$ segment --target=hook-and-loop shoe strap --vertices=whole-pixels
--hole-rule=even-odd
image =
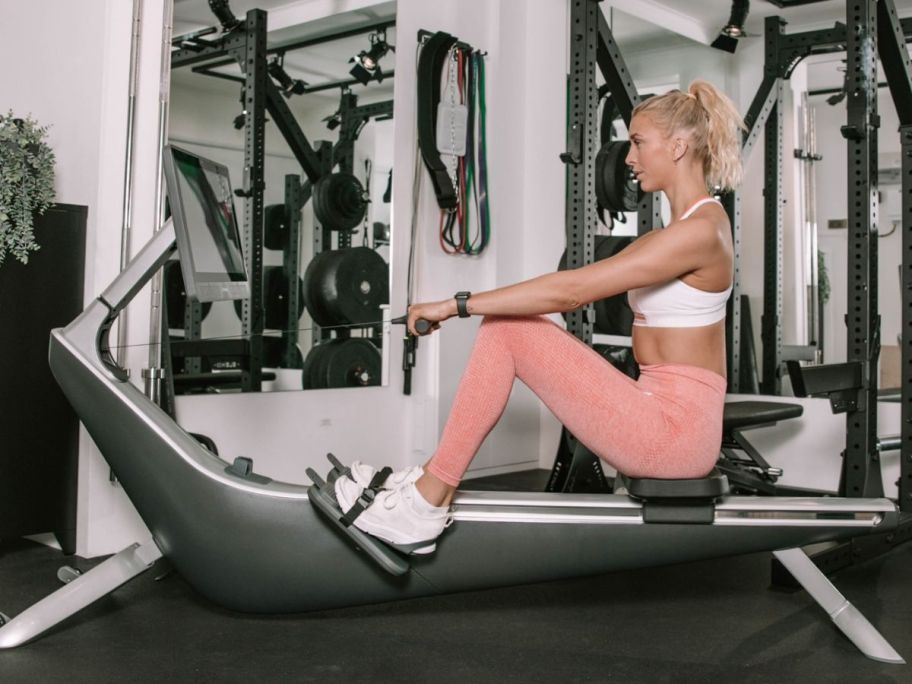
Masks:
[[[383,491],[383,484],[392,472],[392,467],[386,466],[374,474],[368,486],[363,489],[358,499],[346,513],[341,517],[341,522],[347,527],[352,525],[355,520],[371,505],[379,492]]]

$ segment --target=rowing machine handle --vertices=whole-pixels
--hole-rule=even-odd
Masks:
[[[415,326],[419,334],[423,335],[429,332],[432,327],[432,323],[425,319],[417,319]],[[407,324],[407,316],[402,316],[391,320],[392,324]]]

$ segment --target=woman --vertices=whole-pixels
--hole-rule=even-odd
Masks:
[[[645,192],[664,191],[672,209],[669,226],[652,231],[615,256],[574,270],[552,273],[503,288],[438,302],[411,305],[407,323],[413,335],[418,317],[438,324],[456,315],[483,315],[484,319],[438,447],[429,463],[392,474],[381,482],[383,489],[353,523],[360,529],[411,553],[430,553],[450,520],[448,506],[476,451],[504,411],[515,377],[531,388],[573,435],[611,466],[628,476],[672,479],[701,478],[713,468],[719,453],[726,382],[724,318],[733,278],[733,248],[729,221],[720,203],[708,195],[710,187],[735,188],[740,180],[741,119],[731,101],[706,81],[695,81],[685,93],[677,90],[647,100],[635,108],[629,128],[631,147],[626,160]],[[568,311],[626,291],[634,313],[633,348],[641,373],[637,382],[617,370],[597,352],[541,314]],[[340,508],[348,512],[377,473],[372,467],[357,463],[333,484]]]

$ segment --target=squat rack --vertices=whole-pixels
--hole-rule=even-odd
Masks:
[[[250,297],[242,303],[241,317],[245,364],[241,367],[241,391],[260,391],[262,382],[264,317],[263,312],[263,250],[265,167],[265,125],[267,111],[303,170],[306,177],[302,185],[297,175],[287,175],[285,182],[286,224],[290,233],[290,244],[297,245],[300,237],[299,209],[309,201],[313,184],[337,166],[351,174],[354,143],[365,122],[371,118],[392,116],[392,100],[358,107],[357,97],[347,89],[355,80],[305,87],[304,93],[335,87],[344,88],[340,110],[341,129],[338,142],[318,141],[313,147],[300,127],[279,89],[268,76],[267,56],[396,25],[394,18],[271,48],[267,48],[267,12],[252,8],[245,17],[215,40],[204,39],[198,34],[185,38],[171,56],[171,68],[192,67],[194,72],[242,83],[245,116],[244,177],[238,195],[245,199],[243,245],[250,286]],[[297,321],[299,260],[297,249],[291,247],[283,256],[283,269],[288,282],[289,321]],[[288,363],[297,358],[297,325],[288,325],[283,333],[283,357]],[[331,247],[331,230],[314,230],[314,254]],[[187,328],[198,333],[202,311],[198,305],[187,307]],[[238,63],[244,76],[234,76],[212,70],[234,62]],[[339,248],[350,246],[350,235],[339,232]],[[327,334],[314,325],[314,340],[322,339]],[[206,348],[205,341],[195,340],[201,350]],[[384,77],[391,77],[393,72],[384,72]]]
[[[912,70],[905,44],[912,36],[912,19],[899,20],[893,0],[852,0],[846,4],[846,24],[838,23],[831,29],[789,34],[784,33],[785,22],[777,16],[765,19],[765,77],[754,101],[773,99],[773,112],[766,122],[766,151],[764,173],[764,306],[762,320],[763,363],[761,393],[780,394],[783,353],[781,326],[782,303],[782,85],[801,61],[809,55],[846,51],[847,124],[840,129],[847,143],[848,274],[847,363],[804,367],[799,370],[807,387],[821,387],[820,394],[829,394],[834,411],[848,413],[840,492],[848,496],[875,497],[884,495],[880,467],[880,444],[877,434],[877,368],[880,351],[880,319],[878,305],[876,212],[877,170],[877,130],[881,124],[877,109],[877,65],[879,56],[899,116],[902,151],[902,349],[901,414],[899,504],[904,513],[912,511],[912,372],[912,310],[912,219]]]

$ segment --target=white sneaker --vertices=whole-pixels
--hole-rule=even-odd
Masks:
[[[405,553],[428,554],[436,550],[436,539],[453,520],[448,507],[434,507],[424,500],[412,481],[398,489],[380,491],[374,500],[353,522],[355,527],[390,544]],[[360,497],[364,487],[348,477],[339,477],[334,484],[336,499],[343,512],[348,512]]]
[[[424,471],[422,466],[418,465],[395,471],[389,475],[382,485],[382,489],[398,489],[408,484],[415,482],[423,475]],[[367,487],[378,470],[370,465],[355,461],[350,465],[351,478],[362,487]]]

